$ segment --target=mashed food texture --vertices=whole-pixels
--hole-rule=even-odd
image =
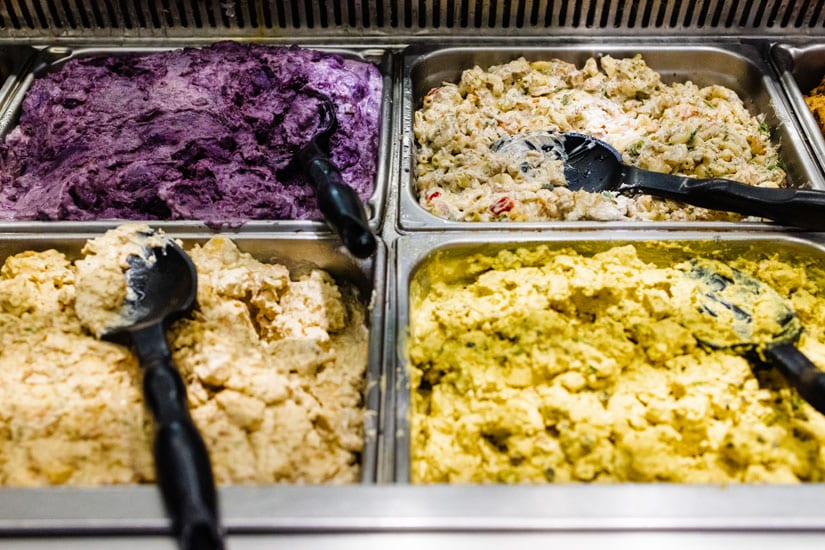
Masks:
[[[80,57],[35,80],[24,101],[19,123],[0,146],[0,219],[29,220],[202,220],[211,226],[238,225],[248,220],[317,219],[321,217],[311,184],[291,161],[296,151],[310,140],[319,127],[319,101],[312,93],[321,92],[333,100],[339,125],[330,138],[330,158],[340,169],[344,180],[364,201],[370,197],[375,186],[382,80],[379,70],[369,63],[309,49],[223,42],[199,49],[189,48],[159,53]]]
[[[132,323],[142,312],[135,311],[133,304],[139,298],[129,280],[130,260],[133,256],[140,259],[140,265],[148,268],[156,261],[152,248],[163,248],[170,243],[169,237],[153,231],[147,224],[130,223],[108,232],[101,237],[87,242],[82,251],[84,257],[76,262],[76,295],[75,310],[83,325],[99,337]]]
[[[167,334],[174,360],[185,381],[191,414],[208,447],[216,479],[220,484],[289,482],[310,483],[359,481],[363,435],[365,375],[368,337],[365,309],[350,287],[338,284],[328,273],[314,268],[292,273],[279,263],[263,263],[240,251],[232,241],[218,237],[188,251],[199,271],[197,305],[192,314],[175,322]],[[100,340],[84,329],[78,316],[78,264],[55,250],[25,252],[8,258],[0,271],[0,486],[85,485],[153,482],[152,415],[144,408],[139,364],[127,347]],[[88,247],[100,250],[94,240]]]
[[[648,196],[625,196],[610,192],[572,191],[566,188],[562,164],[535,166],[493,150],[493,144],[503,137],[545,131],[577,132],[594,136],[616,147],[625,162],[644,169],[687,176],[726,178],[761,187],[783,187],[787,182],[776,147],[770,141],[770,129],[761,117],[751,114],[734,91],[719,85],[700,87],[690,82],[667,84],[638,56],[619,60],[607,55],[598,60],[591,58],[581,67],[559,60],[529,62],[523,58],[485,69],[477,66],[463,72],[459,83],[447,83],[428,92],[413,117],[416,143],[415,182],[420,205],[437,216],[457,221],[645,220],[735,220],[738,215],[698,208]]]
[[[411,291],[409,342],[411,477],[415,483],[446,482],[822,482],[825,478],[825,417],[813,409],[771,369],[758,369],[731,349],[712,349],[698,342],[707,319],[698,309],[696,280],[687,276],[683,265],[663,267],[641,261],[634,246],[627,245],[592,255],[543,247],[506,250],[492,256],[473,256],[457,270],[437,261],[426,269],[427,285],[416,281]],[[731,265],[771,286],[791,304],[804,328],[797,346],[816,364],[825,366],[825,299],[820,288],[825,272],[813,265],[794,265],[773,258],[760,260],[735,260]],[[766,327],[766,320],[754,319],[755,326]]]

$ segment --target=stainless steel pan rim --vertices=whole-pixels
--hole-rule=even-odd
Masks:
[[[23,77],[31,63],[33,63],[39,52],[35,47],[11,44],[0,46],[0,78],[3,82],[0,86],[0,105],[6,102],[11,96],[15,94]],[[0,125],[2,125],[2,120],[0,117]]]
[[[401,485],[297,487],[291,486],[218,488],[224,525],[230,534],[261,533],[319,533],[336,534],[362,532],[408,533],[414,531],[535,532],[540,533],[588,530],[603,532],[680,530],[685,531],[736,531],[781,532],[792,530],[825,531],[825,520],[819,512],[825,504],[823,485],[732,485],[728,486],[657,484],[598,485],[570,484],[566,485],[435,485],[423,486]],[[0,493],[0,536],[102,535],[106,534],[139,535],[169,533],[168,521],[162,513],[162,504],[153,487],[113,488],[44,493],[34,490],[8,490]],[[49,497],[57,514],[46,520],[37,510]]]
[[[825,137],[803,97],[825,76],[825,46],[820,42],[809,42],[780,42],[773,45],[770,54],[771,59],[793,111],[798,120],[805,138],[811,149],[820,169],[825,171]]]

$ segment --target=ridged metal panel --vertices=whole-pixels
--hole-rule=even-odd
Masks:
[[[115,38],[258,37],[265,36],[326,37],[380,36],[391,38],[418,36],[498,36],[544,36],[551,32],[591,35],[609,31],[648,35],[688,31],[694,34],[825,35],[825,0],[641,0],[628,2],[621,0],[257,0],[145,0],[137,3],[124,0],[0,0],[0,38]]]

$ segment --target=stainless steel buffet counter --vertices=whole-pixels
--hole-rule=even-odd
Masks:
[[[413,486],[408,483],[407,389],[403,344],[410,277],[419,261],[438,248],[528,242],[611,243],[685,239],[716,243],[753,243],[765,250],[778,246],[792,254],[821,254],[825,236],[763,223],[697,222],[634,222],[462,223],[436,218],[418,206],[412,180],[414,149],[411,118],[426,91],[477,63],[489,64],[521,55],[580,61],[589,55],[642,53],[666,79],[723,84],[739,92],[750,109],[765,113],[774,143],[780,143],[791,186],[825,189],[825,143],[800,98],[825,72],[822,3],[734,2],[630,2],[477,2],[434,2],[211,2],[195,14],[180,3],[153,2],[126,9],[107,1],[105,10],[84,2],[20,2],[21,7],[0,6],[1,89],[0,131],[12,125],[31,77],[72,55],[195,45],[221,38],[300,44],[360,57],[380,66],[385,84],[376,192],[369,201],[370,225],[380,233],[379,253],[369,262],[349,262],[321,223],[254,222],[227,234],[264,254],[278,247],[297,260],[307,255],[374,293],[370,350],[369,436],[362,483],[351,486],[239,486],[219,488],[220,506],[230,549],[422,547],[476,548],[572,546],[578,548],[614,547],[727,548],[819,547],[825,530],[825,488],[822,484],[709,486],[664,484],[452,485]],[[17,549],[80,548],[175,548],[161,501],[154,486],[125,486],[101,488],[0,489],[0,547]],[[113,226],[107,222],[0,223],[1,250],[49,242],[74,246],[78,239]],[[195,222],[154,223],[181,238],[202,239],[208,230]]]

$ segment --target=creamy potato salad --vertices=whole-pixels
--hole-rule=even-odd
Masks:
[[[363,447],[364,393],[368,337],[366,310],[351,287],[339,284],[326,272],[310,268],[297,273],[278,263],[262,262],[243,252],[229,239],[217,237],[188,251],[198,270],[197,306],[191,314],[175,322],[167,334],[173,358],[185,382],[191,414],[206,443],[218,484],[291,482],[304,483],[357,482],[360,475],[359,454]],[[132,229],[113,232],[87,244],[83,269],[57,250],[31,251],[8,257],[0,270],[0,486],[93,485],[153,482],[152,420],[143,403],[140,367],[128,347],[97,339],[79,320],[77,307],[111,309],[119,304],[100,304],[110,286],[118,297],[119,254],[109,254],[106,245],[130,246]],[[108,258],[114,265],[113,271],[101,264]],[[100,290],[81,297],[78,293],[95,288]]]
[[[428,92],[414,115],[415,157],[415,185],[421,206],[439,217],[462,221],[633,220],[739,220],[736,214],[707,210],[649,196],[622,196],[613,192],[593,193],[566,189],[562,163],[531,158],[526,161],[492,150],[500,138],[548,130],[589,134],[608,142],[622,154],[624,162],[649,170],[698,177],[722,177],[761,187],[783,187],[787,181],[776,146],[770,140],[771,131],[762,116],[750,113],[734,91],[719,85],[700,87],[688,81],[667,86],[639,55],[631,58],[589,58],[582,68],[557,59],[529,62],[523,58],[485,69],[477,66],[463,73],[459,83],[447,83]]]

